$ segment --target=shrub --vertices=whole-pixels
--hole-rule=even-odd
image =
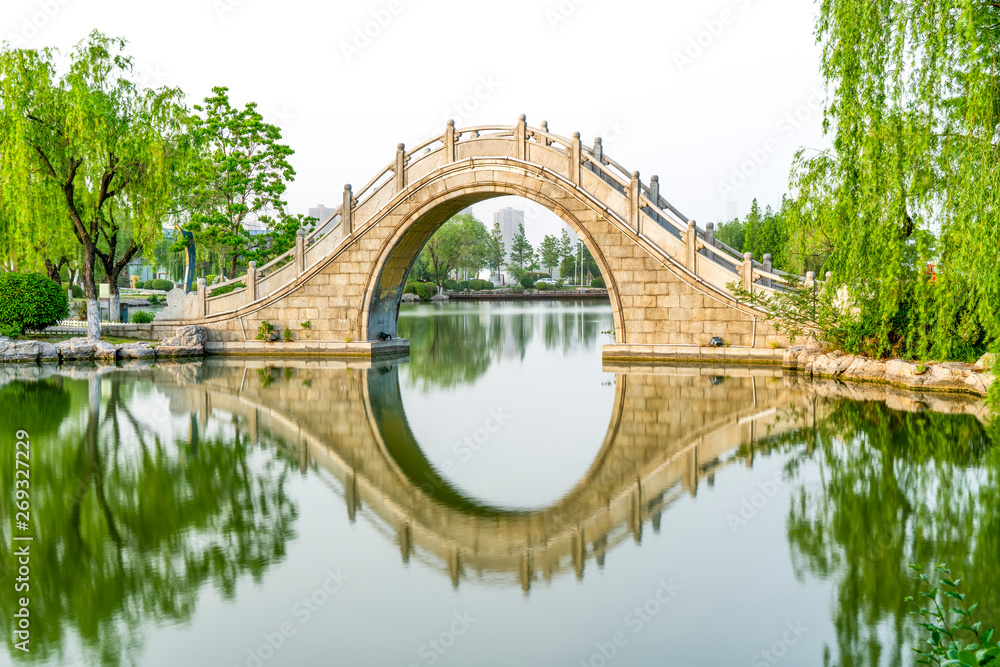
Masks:
[[[63,283],[61,286],[64,292],[67,291],[71,291],[73,298],[84,298],[85,294],[82,286],[78,285],[70,285],[67,283]]]
[[[264,319],[258,327],[256,338],[258,340],[269,342],[271,341],[271,337],[274,331],[274,326]]]
[[[416,283],[417,290],[416,294],[423,300],[430,300],[436,293],[436,286],[432,283]]]
[[[205,277],[206,283],[208,285],[212,285],[214,281],[218,278],[218,275],[214,274],[210,274]]]
[[[551,289],[551,284],[540,281],[535,284],[535,288],[540,291],[545,291]]]
[[[479,279],[473,279],[469,281],[469,289],[475,291],[479,291],[485,289],[486,281]]]
[[[120,273],[117,282],[118,288],[131,288],[131,280],[130,275],[125,273]]]
[[[238,289],[244,289],[245,285],[241,282],[235,282],[237,283],[232,283],[216,288],[209,292],[209,296],[220,296],[234,291]]]
[[[462,290],[468,290],[469,288],[469,281],[467,280],[463,280],[465,281],[460,281],[459,284]]]
[[[460,287],[459,283],[453,279],[449,279],[444,282],[444,289],[451,291],[458,291]]]
[[[428,292],[428,296],[426,297],[421,296],[428,299],[432,297],[437,294],[438,290],[437,285],[433,282],[427,282],[423,284],[426,286]]]
[[[525,289],[522,285],[518,283],[514,283],[510,288],[511,293],[523,293]]]
[[[67,294],[61,286],[44,275],[37,273],[26,274],[14,273],[2,273],[0,277],[0,327],[7,331],[20,333],[31,330],[41,330],[56,323],[67,316],[69,311]]]
[[[290,328],[285,328],[283,334],[283,338],[285,342],[291,342],[293,341],[292,332]]]
[[[165,279],[152,279],[144,282],[144,289],[168,291],[172,290],[175,286],[173,282]]]
[[[491,281],[484,281],[484,289],[488,290],[492,290],[496,287],[494,283]]]
[[[535,280],[529,276],[525,276],[520,280],[520,284],[523,288],[528,289],[535,285]]]
[[[154,316],[150,313],[146,311],[141,310],[134,313],[131,318],[131,322],[134,324],[148,324],[154,321]]]
[[[151,305],[156,305],[160,303],[162,298],[158,295],[149,295],[148,300]]]
[[[605,288],[606,286],[603,278],[596,278],[591,281],[591,287],[598,288]]]
[[[404,294],[407,293],[414,294],[418,294],[418,290],[417,287],[418,283],[412,282],[407,282],[404,288]]]

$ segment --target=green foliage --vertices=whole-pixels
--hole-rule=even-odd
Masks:
[[[715,237],[740,253],[751,252],[755,260],[762,261],[765,254],[772,255],[772,268],[783,270],[802,270],[802,259],[790,257],[790,237],[787,220],[793,207],[792,201],[785,197],[780,211],[776,212],[769,206],[762,212],[756,199],[753,200],[750,211],[743,220],[736,219],[719,225],[716,229]],[[807,270],[815,270],[811,267]]]
[[[21,257],[42,254],[58,258],[77,242],[83,247],[82,282],[90,305],[98,298],[94,269],[100,264],[111,283],[113,295],[118,293],[117,279],[128,263],[161,235],[163,218],[173,209],[176,199],[176,174],[185,160],[182,95],[178,89],[144,87],[131,58],[124,53],[126,42],[94,31],[64,59],[54,50],[25,50],[4,48],[0,53],[0,200],[0,220],[4,221],[4,250],[12,246]],[[65,72],[57,76],[57,63],[66,62]]]
[[[485,257],[487,266],[493,275],[499,276],[507,257],[507,250],[504,241],[501,226],[499,222],[495,222],[486,242]]]
[[[42,274],[0,273],[0,325],[6,332],[18,334],[34,330],[40,331],[66,317],[69,311],[67,295],[61,286]]]
[[[80,299],[84,298],[84,293],[83,289],[80,285],[72,284],[74,285],[63,284],[61,288],[65,291],[71,291],[74,299]]]
[[[212,289],[208,296],[219,296],[230,293],[239,289],[245,289],[245,284],[239,281],[237,281]]]
[[[539,257],[541,261],[541,265],[547,268],[550,279],[552,275],[553,268],[558,265],[563,253],[563,248],[560,239],[550,235],[546,235],[543,240],[539,248]]]
[[[470,214],[460,214],[455,216],[441,226],[428,241],[418,258],[418,262],[426,266],[430,277],[436,285],[443,286],[449,275],[456,270],[463,270],[472,273],[478,272],[486,265],[489,236],[484,225]]]
[[[403,292],[415,294],[425,301],[429,300],[436,294],[436,286],[432,283],[412,282],[407,284]]]
[[[140,310],[134,313],[131,318],[131,322],[134,324],[148,324],[154,321],[154,316],[149,312]]]
[[[519,280],[519,284],[525,289],[529,289],[535,286],[535,281],[532,277],[528,276],[524,276]]]
[[[148,298],[149,303],[153,305],[158,305],[161,301],[161,297],[158,295],[153,294],[155,295],[150,295]]]
[[[210,286],[212,285],[214,281],[218,278],[218,274],[209,274],[205,276],[206,284]]]
[[[458,283],[460,289],[464,291],[469,289],[469,281],[467,280],[463,280]]]
[[[492,282],[479,279],[474,279],[469,281],[469,290],[475,291],[490,290],[494,288],[494,284]]]
[[[522,269],[529,268],[533,261],[534,255],[534,251],[526,236],[523,223],[521,223],[517,232],[512,239],[512,246],[510,252],[510,262]]]
[[[937,0],[866,3],[855,0],[830,0],[821,4],[817,32],[823,51],[822,70],[830,95],[825,119],[835,150],[818,154],[799,152],[793,174],[793,187],[798,191],[791,236],[809,252],[820,252],[838,284],[847,285],[860,310],[859,317],[871,323],[875,339],[869,346],[881,354],[905,352],[918,357],[956,355],[952,339],[960,330],[968,347],[980,328],[986,347],[995,348],[1000,340],[1000,266],[997,261],[1000,233],[995,213],[1000,207],[1000,151],[996,139],[1000,118],[997,59],[999,10],[995,4],[978,0]],[[925,280],[929,263],[937,266],[935,280]],[[962,311],[969,313],[963,325]]]
[[[939,582],[933,583],[918,564],[910,564],[911,568],[917,572],[915,579],[926,589],[919,592],[920,600],[908,596],[907,601],[918,610],[913,612],[924,620],[919,624],[929,635],[922,640],[926,646],[911,649],[921,657],[916,664],[937,665],[953,665],[959,667],[976,667],[1000,664],[1000,647],[993,641],[994,629],[983,629],[981,622],[973,622],[973,616],[980,603],[969,605],[966,600],[966,594],[960,592],[959,585],[961,580],[952,581],[950,569],[940,564],[935,567]],[[925,600],[929,600],[930,607],[924,607]]]
[[[518,283],[516,283],[511,285],[510,290],[513,293],[522,293],[525,291],[525,287]]]
[[[263,320],[259,326],[257,331],[256,340],[271,342],[271,337],[275,329],[273,325],[266,320]]]
[[[285,342],[292,342],[293,340],[292,332],[290,328],[285,328],[283,334],[283,338]]]
[[[591,281],[591,287],[596,288],[605,288],[606,286],[603,278],[596,278]]]
[[[196,157],[189,162],[182,178],[188,194],[184,207],[191,212],[191,220],[182,227],[193,234],[197,243],[225,257],[229,275],[237,275],[238,267],[252,260],[266,262],[293,247],[298,228],[311,229],[315,219],[289,215],[281,198],[289,182],[294,180],[295,172],[288,160],[295,151],[281,143],[281,129],[266,122],[252,101],[240,109],[232,107],[226,87],[214,87],[212,95],[194,108],[198,113],[190,116],[190,132]],[[266,233],[252,235],[246,227],[250,223],[262,225]],[[184,239],[178,238],[172,250],[180,250]]]
[[[446,290],[453,291],[457,291],[461,288],[458,282],[452,279],[450,279],[445,281],[443,286]]]
[[[173,282],[165,279],[150,279],[144,283],[144,289],[162,291],[169,291],[173,290],[175,286]]]
[[[301,325],[300,325],[302,328],[307,330],[311,328],[311,321],[306,321],[301,323]]]
[[[540,291],[546,291],[552,289],[552,286],[548,283],[540,281],[533,286]]]

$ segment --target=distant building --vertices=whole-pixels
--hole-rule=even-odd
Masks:
[[[503,237],[504,245],[506,254],[505,259],[505,264],[510,261],[510,254],[515,234],[517,234],[520,226],[524,224],[524,211],[509,207],[494,212],[494,224],[499,223]],[[510,277],[506,272],[502,272],[503,278],[502,282],[510,283]],[[497,275],[493,277],[500,279]]]
[[[317,219],[317,226],[318,226],[324,223],[336,213],[336,209],[326,207],[324,204],[320,204],[316,207],[308,208],[308,216]]]

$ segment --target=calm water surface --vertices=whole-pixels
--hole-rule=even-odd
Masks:
[[[911,399],[861,402],[841,398],[828,386],[804,385],[773,370],[622,366],[602,363],[601,350],[613,321],[607,303],[404,305],[399,332],[411,340],[410,358],[373,364],[325,360],[223,359],[155,366],[0,368],[0,424],[3,532],[0,560],[5,647],[0,663],[52,665],[386,666],[475,665],[909,665],[916,634],[904,597],[916,593],[906,565],[947,561],[983,603],[983,623],[1000,625],[1000,510],[998,437],[971,415],[933,414]],[[31,654],[13,648],[13,441],[18,428],[31,433]]]

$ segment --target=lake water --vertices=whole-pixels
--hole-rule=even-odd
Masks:
[[[0,367],[0,423],[3,532],[0,568],[5,644],[0,663],[48,665],[390,666],[471,665],[908,665],[919,634],[904,598],[917,592],[908,564],[947,562],[982,606],[981,621],[994,628],[1000,620],[1000,438],[973,414],[939,414],[927,408],[978,412],[972,399],[896,397],[860,401],[862,389],[804,382],[774,369],[624,366],[601,362],[601,348],[613,323],[607,303],[423,304],[402,307],[399,333],[412,341],[409,358],[371,363],[310,359],[221,359],[164,365]],[[30,535],[30,654],[14,647],[16,535]],[[22,532],[14,525],[15,433],[30,433],[30,528]]]

